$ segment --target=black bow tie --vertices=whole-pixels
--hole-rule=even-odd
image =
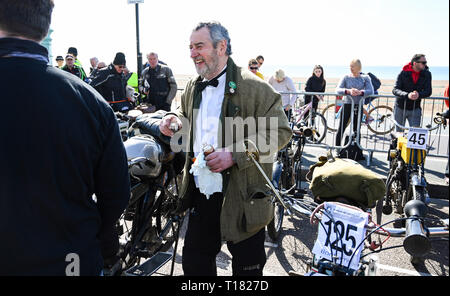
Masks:
[[[199,92],[201,92],[208,86],[210,86],[217,87],[219,83],[218,78],[222,76],[225,72],[226,74],[226,69],[224,69],[219,75],[212,79],[208,81],[199,82],[198,81],[196,85],[197,87]]]

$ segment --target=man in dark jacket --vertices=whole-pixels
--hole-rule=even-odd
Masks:
[[[110,104],[114,111],[126,111],[132,108],[132,104],[126,94],[127,80],[123,72],[126,66],[126,62],[125,55],[118,51],[112,64],[105,68],[98,71],[96,75],[90,83],[103,97]]]
[[[431,96],[432,90],[432,76],[427,66],[427,61],[424,54],[415,54],[410,63],[404,66],[403,71],[398,76],[392,93],[397,97],[394,112],[394,117],[397,122],[402,125],[404,125],[407,118],[410,127],[420,127],[422,111],[420,105],[421,99]],[[397,132],[401,131],[400,127],[396,127]]]
[[[73,55],[69,54],[67,54],[65,59],[66,63],[61,69],[74,75],[82,79],[82,72],[79,66],[78,66],[74,64],[75,60],[75,58]]]
[[[156,110],[161,110],[170,111],[172,101],[177,93],[177,85],[171,69],[166,65],[159,63],[158,56],[157,54],[152,52],[147,55],[149,65],[142,73],[143,78],[142,83],[143,92],[147,95],[147,99],[143,101],[150,103],[156,107]]]
[[[2,115],[3,122],[15,123],[9,126],[8,138],[4,140],[0,146],[0,233],[2,237],[0,248],[0,275],[100,275],[104,259],[115,257],[119,244],[115,229],[115,223],[128,203],[130,191],[126,154],[113,111],[95,90],[71,74],[48,65],[48,51],[38,43],[46,37],[51,20],[51,15],[54,5],[52,0],[0,0],[0,87],[3,107],[9,111]]]

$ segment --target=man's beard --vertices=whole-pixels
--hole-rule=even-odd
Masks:
[[[197,73],[202,77],[205,78],[205,77],[215,73],[217,70],[219,62],[218,56],[216,51],[213,51],[212,55],[211,53],[211,60],[208,64],[204,58],[204,64],[202,68],[200,70],[196,63],[194,62]]]

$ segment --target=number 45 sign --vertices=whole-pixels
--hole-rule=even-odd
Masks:
[[[428,141],[428,131],[427,129],[417,128],[410,128],[407,137],[407,148],[425,150],[427,149],[426,144]]]
[[[366,231],[365,231],[369,216],[369,214],[346,206],[333,203],[325,203],[324,209],[325,211],[322,216],[321,224],[319,226],[318,236],[312,251],[318,258],[323,258],[341,265],[345,267],[349,266],[352,270],[357,270],[359,266],[359,262],[363,245],[360,243],[364,240]],[[350,265],[348,264],[351,258]],[[333,258],[337,260],[335,262]]]

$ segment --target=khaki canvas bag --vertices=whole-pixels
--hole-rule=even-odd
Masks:
[[[319,162],[311,166],[306,178],[310,183],[310,189],[314,197],[318,197],[323,200],[328,200],[332,198],[345,197],[366,208],[373,208],[378,200],[384,197],[386,190],[385,182],[377,175],[371,171],[365,168],[357,162],[347,159],[334,158],[329,151],[328,157],[323,156],[319,157]]]

